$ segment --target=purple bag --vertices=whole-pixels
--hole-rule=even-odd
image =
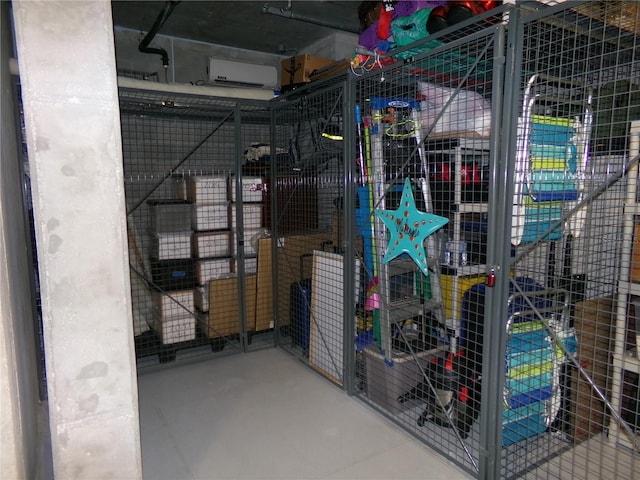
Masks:
[[[412,15],[415,12],[424,8],[430,8],[432,9],[437,6],[444,5],[448,2],[440,0],[420,0],[416,1],[406,0],[400,0],[394,7],[394,12],[392,16],[392,19],[399,17]]]
[[[411,15],[417,11],[426,8],[433,8],[440,5],[444,5],[448,2],[441,0],[420,0],[416,1],[406,0],[399,0],[394,6],[394,10],[392,15],[392,19]],[[381,40],[377,37],[378,25],[378,21],[376,21],[360,34],[359,39],[359,45],[369,50],[375,50]]]

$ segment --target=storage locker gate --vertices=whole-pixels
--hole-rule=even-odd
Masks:
[[[346,387],[351,381],[345,380],[346,362],[352,339],[349,325],[353,325],[353,313],[359,292],[359,273],[356,265],[353,269],[344,268],[354,262],[352,251],[345,249],[345,223],[345,212],[352,215],[351,199],[345,195],[346,178],[351,176],[351,162],[353,147],[343,140],[351,135],[348,119],[354,114],[345,112],[345,107],[350,101],[342,79],[323,88],[302,89],[293,95],[272,101],[274,133],[273,143],[289,153],[274,164],[271,157],[272,186],[270,190],[273,234],[277,241],[274,285],[278,285],[276,316],[279,337],[278,344],[301,358],[319,373],[336,383]]]
[[[120,96],[129,248],[136,355],[139,371],[159,363],[167,363],[181,357],[231,353],[274,345],[272,316],[270,251],[268,244],[269,229],[265,219],[264,178],[253,172],[246,173],[242,168],[260,155],[259,145],[268,145],[270,133],[270,116],[267,103],[231,100],[204,96],[121,89]]]

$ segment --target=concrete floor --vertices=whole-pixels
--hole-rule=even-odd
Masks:
[[[173,367],[142,373],[138,378],[144,480],[239,479],[388,479],[462,480],[470,477],[432,452],[412,437],[356,399],[351,397],[282,350],[267,349],[242,355],[231,355],[210,360],[182,362]]]

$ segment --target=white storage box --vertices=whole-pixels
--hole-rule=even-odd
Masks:
[[[163,344],[171,344],[194,340],[196,336],[196,319],[194,315],[187,315],[180,317],[176,317],[164,318],[156,313],[154,313],[154,330],[160,337]]]
[[[258,261],[257,257],[245,257],[245,274],[253,274],[257,273],[257,265]],[[234,257],[233,262],[233,273],[238,273],[238,259]]]
[[[192,232],[190,230],[186,232],[177,232],[173,233],[169,232],[152,234],[151,256],[159,260],[180,259],[191,258],[191,240]]]
[[[179,317],[189,315],[194,312],[194,289],[187,289],[178,291],[164,292],[152,291],[154,313],[163,318],[168,318]]]
[[[263,229],[259,228],[250,229],[245,227],[243,236],[244,244],[244,253],[245,257],[257,256],[257,241],[253,243],[255,243],[255,248],[251,241],[254,237],[258,236],[263,233]],[[236,256],[238,255],[237,247],[238,237],[237,231],[233,230],[233,255]]]
[[[194,299],[195,305],[198,310],[202,312],[209,312],[209,285],[203,285],[205,286],[200,286],[195,289],[194,294]]]
[[[267,189],[261,177],[242,177],[241,181],[242,187],[242,203],[259,202],[263,202],[263,190]],[[231,188],[231,199],[234,203],[238,201],[236,193],[236,180],[233,176],[230,178]]]
[[[231,237],[230,232],[227,231],[219,232],[204,232],[193,234],[191,238],[192,242],[192,251],[194,256],[200,258],[210,258],[230,256],[231,254]]]
[[[191,214],[192,204],[186,200],[172,199],[167,199],[163,200],[154,200],[148,201],[150,217],[150,230],[155,233],[176,232],[182,232],[191,230]]]
[[[243,226],[244,229],[259,229],[262,225],[262,211],[263,205],[258,203],[242,204]],[[239,204],[231,204],[231,229],[237,229],[237,211]]]
[[[199,205],[203,205],[216,204],[228,201],[227,176],[194,176],[186,177],[186,188],[187,200]]]
[[[199,285],[205,286],[210,280],[219,278],[228,274],[231,273],[231,261],[228,257],[223,259],[201,259],[196,261],[196,273]]]
[[[221,203],[223,204],[207,205],[193,205],[192,222],[193,230],[200,231],[225,229],[229,228],[229,203]]]

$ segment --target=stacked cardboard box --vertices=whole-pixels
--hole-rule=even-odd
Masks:
[[[191,238],[193,233],[191,229],[191,202],[183,199],[168,199],[149,201],[151,246],[149,251],[151,264],[153,309],[153,328],[163,344],[173,344],[195,339],[196,330],[195,326],[193,289],[196,281],[194,267],[191,255]]]
[[[577,303],[575,308],[574,321],[577,343],[577,358],[581,365],[598,387],[606,396],[610,397],[614,335],[613,323],[615,303],[612,297],[604,297]],[[574,440],[579,441],[590,437],[602,431],[608,423],[605,404],[596,393],[593,387],[576,369],[572,367],[571,384],[571,410],[570,435]]]
[[[192,222],[192,227],[195,233],[192,238],[192,250],[195,260],[195,272],[198,288],[198,292],[196,296],[198,308],[202,311],[208,311],[208,284],[211,280],[227,276],[231,271],[231,241],[229,229],[229,209],[228,176],[224,175],[212,175],[208,176],[191,176],[186,178],[186,198],[193,203]]]
[[[243,176],[239,179],[240,189],[238,194],[236,177],[232,176],[230,180],[231,208],[232,251],[233,257],[232,272],[239,272],[238,260],[239,256],[238,246],[241,241],[244,249],[244,272],[248,274],[256,274],[258,253],[257,248],[257,240],[263,236],[263,193],[265,189],[265,184],[262,177],[248,176]],[[242,218],[242,237],[239,238],[240,227],[239,214]]]

